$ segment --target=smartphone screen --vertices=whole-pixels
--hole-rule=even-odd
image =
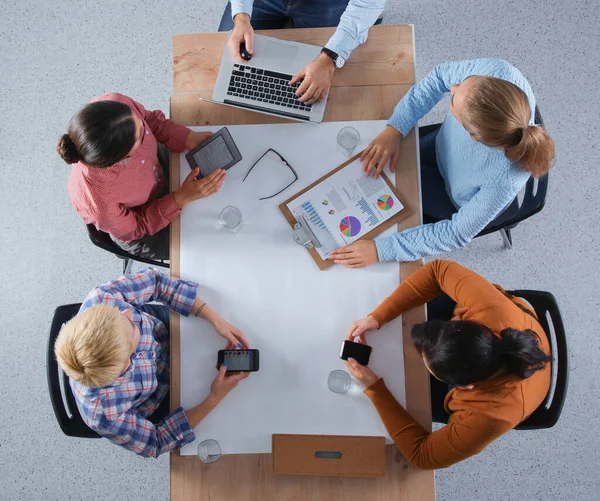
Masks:
[[[257,371],[259,366],[259,351],[254,349],[252,350],[219,350],[218,355],[218,368],[225,362],[227,363],[227,372],[244,372]]]
[[[343,342],[341,351],[340,358],[344,360],[348,360],[348,358],[353,358],[360,364],[365,366],[368,365],[372,348],[367,345],[346,340]]]

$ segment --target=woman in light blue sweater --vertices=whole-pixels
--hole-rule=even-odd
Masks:
[[[478,59],[440,64],[419,83],[413,86],[397,105],[387,126],[365,150],[362,157],[366,174],[378,176],[388,161],[393,172],[397,161],[401,139],[450,91],[452,96],[449,112],[442,127],[420,140],[423,214],[442,221],[415,227],[375,241],[358,241],[331,254],[335,262],[353,268],[363,267],[379,261],[410,261],[462,248],[510,205],[531,175],[540,176],[547,172],[554,156],[554,143],[542,126],[534,126],[535,100],[530,84],[515,67],[500,59]]]

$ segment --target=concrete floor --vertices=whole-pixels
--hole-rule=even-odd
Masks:
[[[52,312],[57,305],[81,300],[93,286],[120,275],[120,261],[90,245],[82,223],[70,205],[65,188],[69,169],[54,151],[70,117],[93,96],[113,90],[135,97],[149,108],[167,109],[171,86],[171,37],[172,33],[215,31],[225,1],[118,1],[88,2],[3,0],[0,18],[0,109],[4,118],[0,123],[2,184],[0,261],[2,265],[0,352],[0,500],[102,500],[125,499],[163,500],[168,498],[168,457],[146,461],[105,441],[69,439],[59,431],[48,399],[45,372],[46,337]],[[554,0],[484,2],[473,0],[389,0],[384,23],[413,23],[416,27],[418,79],[442,60],[490,56],[502,57],[516,64],[530,80],[557,147],[557,161],[551,176],[548,204],[542,213],[514,230],[515,249],[504,251],[498,234],[475,240],[467,249],[449,256],[508,288],[534,288],[552,291],[559,300],[568,331],[572,369],[568,399],[559,425],[548,431],[510,432],[476,457],[436,474],[438,500],[529,500],[599,499],[600,438],[595,425],[600,408],[598,378],[600,338],[596,330],[599,239],[597,209],[600,153],[597,147],[600,71],[597,62],[600,50],[597,26],[600,10],[598,1],[565,2]],[[427,122],[441,118],[439,111],[427,116]]]

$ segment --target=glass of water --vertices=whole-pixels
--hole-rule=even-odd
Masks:
[[[223,456],[219,443],[213,439],[209,439],[201,442],[198,446],[198,456],[201,461],[206,464],[210,464],[215,462]]]
[[[243,217],[241,212],[236,207],[232,206],[227,206],[220,212],[219,217],[219,221],[222,226],[227,229],[234,233],[239,232],[243,226]]]
[[[337,143],[346,153],[350,158],[360,140],[360,135],[358,131],[352,127],[347,126],[342,128],[339,132],[337,136]]]
[[[351,377],[346,371],[342,370],[334,370],[329,374],[328,381],[328,386],[331,391],[336,393],[341,394],[347,393],[351,386]]]

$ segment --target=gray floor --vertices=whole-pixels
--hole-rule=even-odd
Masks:
[[[137,98],[149,108],[167,109],[171,86],[171,33],[215,31],[225,1],[118,1],[88,2],[5,0],[0,18],[0,109],[4,118],[0,125],[2,179],[0,257],[2,264],[0,359],[0,500],[119,499],[165,500],[168,496],[168,457],[147,461],[103,441],[68,439],[58,430],[48,399],[45,374],[46,337],[52,311],[57,305],[80,300],[92,287],[121,273],[119,261],[91,245],[68,199],[65,186],[69,170],[54,151],[70,117],[94,95],[115,90]],[[596,292],[599,275],[597,261],[599,248],[597,206],[600,154],[597,146],[600,72],[597,62],[600,51],[597,26],[600,10],[598,1],[565,2],[552,0],[482,2],[471,0],[389,0],[384,23],[415,23],[418,79],[443,60],[495,55],[512,61],[529,77],[557,147],[557,163],[552,175],[548,205],[543,212],[514,231],[515,249],[505,252],[497,235],[477,239],[467,249],[449,256],[507,287],[537,288],[554,292],[560,303],[568,330],[572,368],[568,401],[559,425],[548,431],[508,433],[476,457],[436,474],[438,500],[597,499],[599,490],[600,440],[595,424],[600,410],[597,373],[600,339],[595,322],[600,304]],[[427,121],[441,117],[434,112]]]

